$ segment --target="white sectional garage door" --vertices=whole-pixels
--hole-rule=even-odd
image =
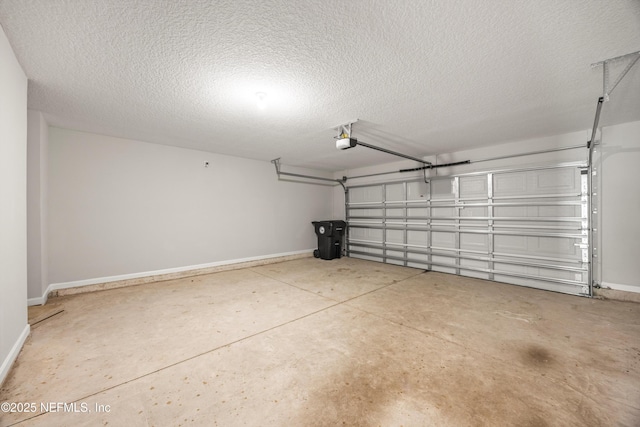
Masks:
[[[589,271],[588,234],[588,189],[586,169],[576,163],[523,169],[487,172],[400,182],[350,187],[346,209],[349,226],[346,245],[349,256],[486,279],[578,295],[591,295]]]

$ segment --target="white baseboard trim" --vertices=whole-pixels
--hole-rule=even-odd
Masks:
[[[128,284],[123,283],[122,286],[132,285],[162,280],[167,280],[203,274],[207,274],[224,270],[226,266],[236,266],[240,268],[270,263],[283,261],[290,257],[295,258],[299,258],[303,256],[311,256],[313,249],[305,250],[237,259],[214,262],[210,263],[143,272],[96,278],[50,284],[45,291],[42,297],[32,298],[28,299],[28,305],[42,305],[46,303],[48,297],[51,292],[68,290],[76,288],[93,287],[89,290],[109,289],[108,284],[116,282],[128,282]],[[78,293],[68,291],[64,294]],[[95,286],[101,286],[101,288],[93,289]]]
[[[40,297],[30,298],[27,300],[28,304],[28,306],[43,305],[46,303],[48,294],[50,293],[49,288],[48,286],[47,290],[44,295]]]
[[[12,366],[19,354],[26,340],[30,333],[30,326],[31,325],[27,324],[20,335],[17,340],[14,344],[9,353],[2,362],[2,364],[0,367],[0,387],[3,384]]]
[[[608,282],[601,282],[601,287],[604,289],[610,289],[628,292],[640,293],[640,286],[627,285],[623,284],[619,284]]]

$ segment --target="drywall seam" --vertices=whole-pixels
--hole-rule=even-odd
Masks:
[[[1,387],[10,370],[18,356],[24,344],[30,333],[30,326],[31,325],[27,324],[18,338],[15,343],[0,367],[0,385]]]
[[[48,296],[52,293],[56,296],[70,295],[80,293],[124,287],[159,281],[169,280],[249,267],[274,263],[311,256],[313,249],[298,251],[224,261],[188,266],[152,271],[97,278],[68,282],[49,284],[42,297],[30,298],[27,305],[42,305],[47,302]]]

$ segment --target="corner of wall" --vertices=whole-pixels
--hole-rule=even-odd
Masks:
[[[4,380],[24,343],[30,331],[27,319],[27,140],[27,78],[12,49],[3,29],[0,28],[0,109],[0,149],[0,197],[6,205],[0,211],[0,272],[0,289],[2,293],[0,300],[0,382]]]
[[[27,230],[28,240],[27,244],[28,260],[28,299],[39,298],[45,291],[48,285],[47,264],[47,190],[48,182],[47,177],[48,125],[42,113],[35,110],[27,110]]]
[[[601,144],[596,147],[597,155],[596,159],[598,178],[599,207],[598,211],[599,223],[599,261],[601,265],[601,279],[603,285],[619,291],[636,292],[640,291],[640,265],[637,261],[640,257],[640,242],[637,238],[640,233],[640,224],[637,220],[637,207],[640,203],[640,192],[634,190],[635,183],[640,182],[640,174],[637,165],[640,160],[640,121],[636,121],[603,127]]]

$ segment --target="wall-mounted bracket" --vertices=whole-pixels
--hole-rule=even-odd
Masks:
[[[338,131],[338,135],[334,138],[337,139],[346,138],[350,138],[351,136],[352,130],[352,126],[353,124],[358,122],[358,119],[355,119],[355,120],[333,127],[334,130]]]
[[[628,54],[612,58],[592,64],[591,65],[592,68],[600,66],[603,66],[603,96],[604,102],[609,101],[609,96],[615,88],[626,75],[629,71],[640,59],[640,51],[636,51]],[[628,61],[626,66],[624,69],[611,85],[610,83],[610,64],[621,61]]]

